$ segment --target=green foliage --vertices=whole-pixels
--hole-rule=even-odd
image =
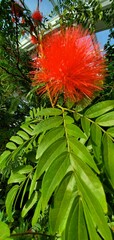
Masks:
[[[22,36],[21,33],[24,27],[28,33],[27,27],[28,21],[24,26],[19,22],[17,17],[17,22],[14,23],[12,20],[12,16],[11,7],[14,1],[8,0],[0,1],[0,127],[1,125],[0,132],[0,152],[3,151],[6,143],[9,139],[18,129],[21,123],[29,112],[30,109],[38,103],[38,98],[34,95],[30,102],[26,97],[31,88],[31,81],[28,74],[31,69],[31,58],[30,53],[21,49],[20,40],[22,40]],[[30,16],[30,12],[25,9],[23,18],[28,19]]]
[[[12,238],[10,238],[10,231],[8,225],[5,223],[0,221],[0,240],[12,240]]]
[[[85,28],[89,29],[91,31],[89,32],[94,32],[96,28],[96,23],[97,21],[102,19],[103,15],[103,11],[102,6],[99,0],[91,0],[87,1],[79,0],[66,0],[64,1],[57,1],[57,6],[54,7],[55,11],[59,14],[60,18],[59,22],[60,22],[61,25],[65,27],[70,26],[71,26],[74,24],[80,24]],[[58,9],[57,7],[58,5]]]
[[[13,212],[15,213],[19,196],[21,197],[20,203],[21,217],[26,218],[31,210],[31,223],[33,227],[39,221],[41,214],[45,214],[47,208],[49,212],[49,224],[48,233],[52,235],[59,234],[63,240],[78,239],[82,239],[83,232],[85,239],[102,239],[111,240],[112,236],[105,215],[111,219],[112,218],[109,214],[109,206],[113,214],[112,203],[107,205],[106,197],[110,194],[112,195],[112,188],[114,187],[113,166],[114,147],[113,138],[113,132],[114,124],[113,120],[114,108],[114,101],[108,100],[96,104],[81,112],[60,108],[33,109],[31,113],[31,117],[26,118],[25,122],[15,136],[12,137],[6,147],[10,150],[6,150],[1,156],[0,167],[3,173],[10,165],[11,174],[8,178],[9,190],[6,200],[6,210],[10,221],[14,216]],[[105,181],[108,181],[110,191],[104,192],[105,185]],[[85,128],[84,120],[81,119],[86,119],[90,124]],[[90,128],[89,135],[86,134],[86,128]],[[75,119],[78,114],[78,121]],[[16,148],[12,147],[14,143]],[[103,174],[103,183],[101,181]]]

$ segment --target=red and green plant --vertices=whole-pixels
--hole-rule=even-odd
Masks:
[[[32,239],[89,240],[113,240],[113,212],[114,164],[114,101],[110,99],[95,103],[95,98],[99,96],[98,90],[103,89],[103,82],[105,78],[107,69],[106,60],[99,50],[99,46],[89,31],[85,30],[81,27],[62,28],[50,33],[46,36],[42,35],[44,23],[37,18],[34,22],[33,15],[25,8],[24,1],[21,1],[21,5],[13,1],[14,10],[10,4],[11,14],[11,24],[14,28],[16,34],[14,38],[16,55],[17,77],[22,80],[26,76],[26,72],[21,65],[21,57],[17,33],[23,29],[36,39],[35,46],[35,55],[27,74],[27,79],[30,86],[35,84],[35,89],[38,95],[41,94],[40,100],[45,99],[45,104],[40,103],[38,107],[31,107],[30,113],[21,124],[19,129],[15,133],[9,140],[0,158],[1,187],[4,182],[4,188],[1,192],[3,197],[2,210],[0,225],[1,240],[20,239],[25,239],[26,237]],[[7,71],[7,63],[2,70]],[[21,18],[26,19],[22,25]],[[16,20],[12,23],[12,15]]]

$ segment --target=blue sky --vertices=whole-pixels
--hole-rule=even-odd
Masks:
[[[41,12],[42,12],[45,17],[47,17],[53,8],[52,5],[49,0],[41,0],[43,1],[39,1],[39,8]],[[25,0],[25,3],[32,12],[36,10],[38,0]]]
[[[106,30],[96,33],[96,36],[101,48],[101,50],[106,43],[108,38],[109,32],[109,30]],[[111,44],[114,44],[114,38],[112,41],[111,39]]]

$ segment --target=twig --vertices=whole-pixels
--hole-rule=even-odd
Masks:
[[[10,75],[14,77],[18,77],[18,78],[22,77],[27,83],[30,83],[29,78],[26,77],[26,75],[24,75],[21,71],[17,65],[18,70],[21,74],[22,75],[16,74],[15,74],[7,70],[7,69],[0,65],[0,68]]]
[[[16,77],[20,77],[20,75],[16,74],[13,73],[8,71],[7,69],[2,66],[0,66],[0,68],[10,75]]]
[[[30,231],[27,232],[17,233],[9,235],[12,237],[23,236],[27,235],[38,236],[38,235],[41,236],[48,237],[52,237],[52,235],[47,234],[38,232],[28,232]],[[53,237],[54,237],[55,236],[53,236]],[[58,237],[57,236],[57,238],[58,238]]]

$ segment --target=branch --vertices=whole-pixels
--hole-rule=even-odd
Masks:
[[[25,74],[24,75],[18,66],[17,67],[17,68],[21,75],[17,74],[15,74],[7,70],[7,69],[0,65],[0,68],[10,75],[14,77],[22,78],[21,77],[25,80],[23,81],[26,81],[29,85],[30,83],[29,78],[27,78]]]
[[[17,74],[13,74],[13,73],[8,71],[7,69],[2,66],[0,66],[0,68],[10,75],[16,77],[21,77],[21,76]]]
[[[51,237],[56,237],[48,234],[37,232],[31,232],[27,231],[29,232],[17,233],[9,235],[12,237],[22,236],[29,235],[36,236],[40,235],[38,236]],[[58,238],[60,237],[55,236]]]

